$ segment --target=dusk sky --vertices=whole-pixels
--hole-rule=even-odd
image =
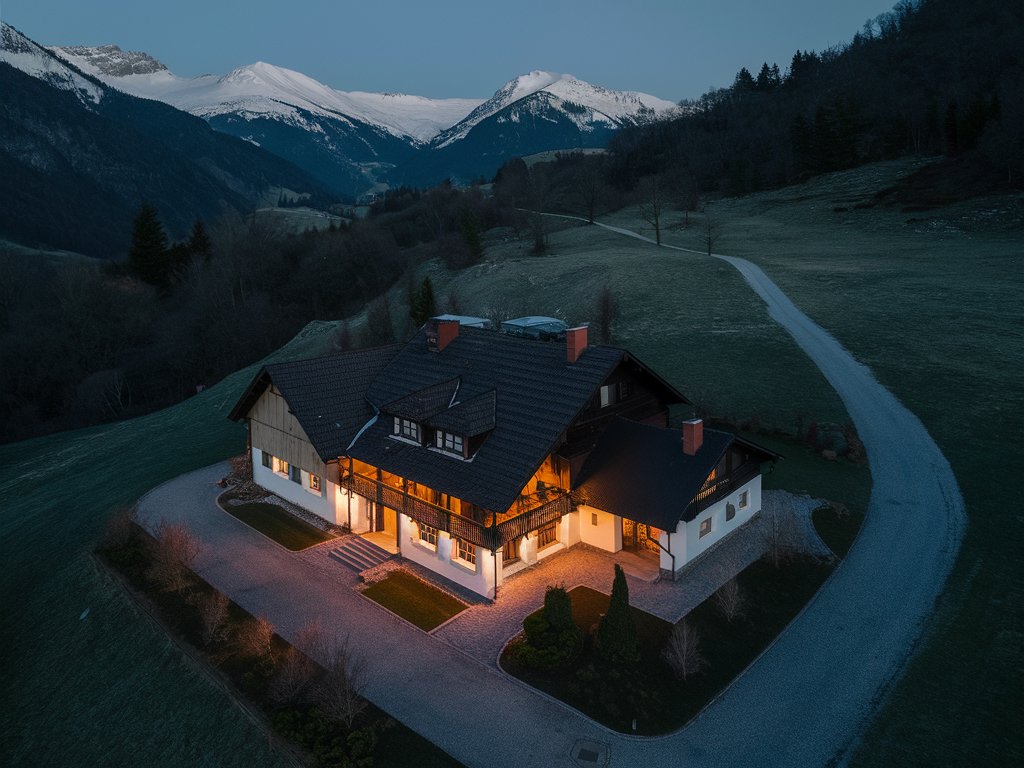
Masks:
[[[600,0],[520,0],[493,3],[482,0],[388,1],[308,0],[293,3],[262,0],[181,0],[155,3],[144,0],[0,0],[2,18],[39,43],[66,45],[115,43],[124,49],[146,51],[178,75],[219,74],[260,60],[299,71],[340,90],[397,91],[433,97],[488,97],[508,79],[536,68],[565,73],[608,88],[641,91],[672,100],[697,97],[710,87],[729,85],[741,65],[756,72],[762,61],[777,62],[784,71],[796,49],[823,49],[849,40],[867,20],[891,9],[894,0],[652,0],[607,3]]]

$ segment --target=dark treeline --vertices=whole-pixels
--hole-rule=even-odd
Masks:
[[[737,195],[797,182],[817,174],[908,155],[945,156],[945,162],[929,170],[924,202],[938,203],[955,198],[1020,189],[1024,184],[1024,51],[1021,43],[1024,26],[1024,5],[1015,1],[901,0],[893,10],[867,22],[850,43],[821,52],[797,51],[786,67],[766,62],[750,70],[741,68],[731,87],[711,91],[695,102],[682,104],[687,114],[677,119],[618,131],[605,158],[588,160],[578,165],[598,165],[600,179],[614,203],[653,177],[676,198],[677,207],[692,207],[698,195]],[[593,183],[563,163],[559,197],[581,211]]]
[[[353,338],[346,330],[340,346],[384,343],[412,330],[409,306],[388,307],[380,296],[403,279],[420,260],[440,256],[452,267],[468,266],[481,256],[480,233],[508,216],[476,190],[458,190],[445,186],[427,191],[401,190],[376,207],[367,219],[329,230],[287,234],[270,219],[229,214],[208,228],[198,220],[186,241],[170,243],[155,208],[143,204],[135,218],[130,257],[123,263],[46,261],[35,255],[0,254],[0,441],[9,441],[141,414],[177,402],[279,347],[311,320],[345,318],[372,302],[369,325]],[[412,315],[423,313],[420,292]]]

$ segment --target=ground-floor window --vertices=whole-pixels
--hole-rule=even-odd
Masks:
[[[266,468],[273,468],[273,463],[274,457],[269,452],[265,451],[261,451],[261,456],[262,466]]]
[[[437,547],[438,529],[424,523],[418,523],[419,538],[422,543],[435,547]]]
[[[518,539],[513,539],[507,542],[506,542],[503,548],[503,564],[506,565],[519,560],[518,549]]]
[[[726,516],[725,514],[726,521],[730,521],[734,519],[736,512],[736,508],[732,503],[727,503],[726,508]]]
[[[739,503],[738,505],[740,509],[746,509],[749,503],[749,492],[745,490],[740,493],[739,498]]]
[[[476,546],[461,539],[456,539],[456,552],[457,558],[471,564],[475,565],[477,556],[476,551]]]
[[[309,488],[314,491],[319,492],[321,491],[321,479],[319,476],[309,472]]]
[[[712,520],[710,517],[700,522],[699,533],[699,537],[703,537],[708,534],[712,531]]]
[[[538,550],[557,542],[557,523],[551,523],[538,530]]]
[[[274,471],[287,476],[290,472],[290,466],[288,462],[275,456],[273,460],[274,466]]]
[[[301,477],[301,470],[298,466],[290,465],[290,478],[293,482],[301,485],[302,480]]]

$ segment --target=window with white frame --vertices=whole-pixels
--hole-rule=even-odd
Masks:
[[[468,542],[461,539],[456,539],[456,557],[464,562],[475,566],[477,557],[476,546]]]
[[[274,458],[269,452],[265,451],[261,451],[261,456],[262,466],[266,468],[273,468],[273,464]]]
[[[416,422],[412,420],[398,417],[394,417],[394,427],[393,434],[419,443],[420,441],[420,425]]]
[[[616,402],[616,385],[603,385],[600,389],[600,408],[608,407]]]
[[[744,509],[748,507],[749,503],[749,491],[745,490],[740,493],[739,498],[738,505],[740,509]]]
[[[435,444],[437,448],[449,453],[455,454],[459,456],[464,456],[464,437],[460,435],[440,430],[435,433]]]
[[[438,529],[424,523],[418,523],[418,533],[420,542],[434,548],[437,547]]]
[[[712,518],[709,517],[700,523],[699,532],[699,537],[704,537],[712,531]]]
[[[275,456],[273,459],[273,468],[275,472],[287,476],[289,475],[290,466],[288,462]]]
[[[319,493],[321,490],[321,479],[319,476],[309,472],[309,488],[313,491]]]

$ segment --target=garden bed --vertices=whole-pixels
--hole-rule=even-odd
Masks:
[[[444,623],[465,609],[466,605],[450,595],[403,570],[396,569],[389,572],[386,577],[364,589],[362,594],[409,622],[424,630],[429,631]]]
[[[661,655],[673,625],[631,606],[640,652],[639,664],[615,668],[603,661],[593,642],[595,626],[608,608],[609,596],[584,586],[569,591],[574,621],[584,635],[582,652],[569,666],[555,672],[542,672],[525,666],[517,661],[519,638],[508,645],[499,659],[503,670],[570,705],[604,725],[620,732],[655,735],[680,729],[736,678],[782,631],[820,587],[832,570],[832,565],[815,560],[794,560],[776,568],[764,560],[753,563],[736,578],[746,599],[742,616],[727,621],[713,596],[689,613],[685,622],[699,634],[701,653],[707,663],[703,670],[684,681],[678,679]]]
[[[338,537],[334,534],[321,530],[298,518],[279,505],[263,501],[228,503],[221,505],[225,511],[291,551],[299,551]]]

